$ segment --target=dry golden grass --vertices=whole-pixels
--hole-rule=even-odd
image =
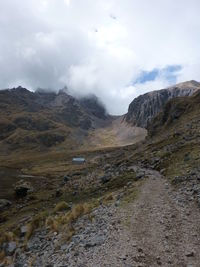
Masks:
[[[34,217],[32,221],[28,224],[27,225],[27,231],[25,237],[25,244],[26,244],[32,235],[35,230],[40,227],[44,225],[46,217],[48,216],[48,212],[42,212],[40,213]]]
[[[17,239],[16,235],[12,232],[3,232],[5,233],[0,233],[0,245],[1,245],[6,242],[16,241]]]
[[[2,262],[5,258],[5,252],[4,251],[0,251],[0,262]]]
[[[70,209],[70,206],[64,201],[60,202],[59,202],[54,209],[54,212],[57,212],[66,210]]]
[[[72,223],[73,223],[80,217],[85,214],[88,214],[91,210],[92,206],[86,203],[82,204],[82,203],[74,206],[71,211],[69,211],[66,213],[56,216],[49,216],[46,220],[46,224],[45,222],[46,227],[52,229],[50,230],[55,231],[57,232],[67,228],[71,227]]]
[[[60,242],[69,242],[74,234],[75,234],[75,230],[73,226],[72,225],[68,225],[64,227],[63,230],[62,241]]]
[[[33,256],[29,258],[28,261],[28,266],[32,267],[32,265],[33,267],[37,258],[36,256]]]
[[[105,195],[105,198],[104,196],[102,200],[103,202],[105,204],[113,200],[114,198],[114,196],[112,192],[109,193]]]
[[[72,237],[75,233],[75,228],[74,230],[73,223],[74,223],[82,216],[89,213],[93,206],[87,203],[80,203],[75,205],[74,205],[70,211],[64,213],[59,215],[54,215],[54,210],[50,217],[47,212],[42,212],[35,216],[32,221],[28,224],[27,225],[27,231],[25,237],[24,246],[26,247],[28,241],[33,234],[35,230],[43,226],[44,226],[48,229],[54,232],[62,232],[63,236],[61,242],[65,243],[70,241]],[[16,238],[15,234],[11,232],[8,232],[3,235],[1,235],[0,240],[0,244],[11,241],[16,240]],[[12,263],[5,256],[5,252],[1,250],[0,255],[0,261],[6,266]],[[61,202],[57,204],[57,206],[56,211],[60,211],[64,209],[69,207],[67,203],[65,202]],[[33,259],[32,263],[33,265],[34,263],[34,259]]]
[[[3,257],[1,261],[2,265],[0,266],[12,266],[13,265],[13,261],[11,257],[8,257],[4,256],[4,259]]]
[[[63,232],[65,237],[65,240],[69,240],[74,233],[74,229],[72,225],[77,219],[83,215],[87,214],[91,211],[92,207],[92,206],[86,203],[76,204],[71,210],[66,213],[61,214],[59,215],[55,215],[54,212],[49,216],[49,212],[42,212],[35,216],[31,222],[27,224],[27,231],[25,237],[24,245],[26,246],[28,241],[33,234],[35,230],[39,228],[44,226],[49,230],[55,232]],[[69,207],[66,202],[61,202],[62,205],[59,205],[63,208],[64,207]],[[8,236],[5,236],[3,240],[0,239],[0,243],[8,240]],[[9,241],[14,240],[10,238],[13,236],[10,233],[9,237],[10,235]]]

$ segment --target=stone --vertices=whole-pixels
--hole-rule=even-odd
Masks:
[[[137,173],[136,178],[136,180],[138,180],[144,177],[144,173]]]
[[[166,169],[161,169],[160,172],[162,175],[165,173]]]
[[[161,259],[160,256],[157,256],[156,259],[156,261],[158,265],[162,265]]]
[[[14,189],[17,196],[21,197],[25,197],[28,193],[33,191],[33,187],[32,187],[31,183],[23,180],[18,181],[15,185],[15,188]]]
[[[103,175],[105,176],[100,177],[100,181],[104,184],[110,181],[111,178],[107,175]]]
[[[111,165],[110,164],[106,164],[104,167],[105,170],[107,170],[111,168]]]
[[[93,247],[95,246],[99,246],[104,243],[105,237],[103,236],[98,236],[94,237],[89,240],[85,242],[84,247],[87,248]]]
[[[8,243],[6,250],[6,255],[8,256],[12,256],[14,253],[17,247],[17,243],[13,241],[12,241]]]
[[[189,251],[185,253],[185,256],[188,257],[193,257],[194,256],[194,252],[193,251]]]
[[[28,229],[29,228],[25,225],[24,227],[23,225],[20,229],[21,232],[21,236],[23,236],[27,233]]]
[[[55,195],[56,197],[60,197],[62,194],[62,190],[61,189],[57,189]]]
[[[197,201],[199,208],[200,206],[200,197],[198,196]]]
[[[132,246],[135,247],[137,247],[137,244],[134,242],[132,242]]]
[[[67,244],[65,244],[61,246],[61,250],[67,251],[66,250],[68,249],[69,245]]]
[[[66,184],[69,180],[70,182],[70,177],[66,175],[65,175],[63,179],[63,180]]]
[[[0,199],[0,211],[2,211],[9,207],[10,205],[11,207],[12,202],[8,200],[4,199]]]
[[[127,185],[129,188],[132,184],[132,182],[128,182]]]
[[[120,204],[120,200],[118,200],[115,202],[115,206],[118,207]]]
[[[118,259],[125,260],[127,259],[127,255],[123,255],[118,257],[120,258]]]

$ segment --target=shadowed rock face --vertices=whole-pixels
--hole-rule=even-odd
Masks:
[[[199,83],[195,81],[188,81],[190,82],[181,83],[169,88],[155,91],[147,93],[136,98],[135,98],[129,106],[128,112],[125,116],[125,120],[129,123],[135,126],[146,128],[147,128],[148,124],[152,119],[155,116],[160,112],[165,104],[171,99],[177,97],[185,96],[189,96],[193,95],[196,91],[200,89],[200,83]]]

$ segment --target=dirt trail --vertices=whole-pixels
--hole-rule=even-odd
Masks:
[[[129,194],[124,195],[122,191],[118,192],[120,197],[114,200],[108,205],[102,204],[89,215],[82,216],[74,225],[75,233],[70,243],[62,242],[63,234],[49,233],[42,229],[35,234],[29,241],[28,246],[30,250],[26,251],[18,251],[16,266],[30,266],[28,263],[34,259],[34,266],[52,266],[59,267],[63,266],[74,267],[155,267],[159,266],[188,267],[200,267],[200,208],[192,201],[187,200],[185,195],[179,191],[175,191],[171,185],[157,172],[145,169],[142,169],[137,166],[129,167],[133,170],[145,173],[146,178],[136,185],[134,182],[128,185],[123,190],[129,190]],[[135,199],[135,192],[138,185],[140,186]]]
[[[193,203],[187,204],[181,201],[181,196],[178,195],[158,172],[152,171],[147,171],[149,177],[144,183],[138,196],[138,198],[123,209],[121,207],[115,216],[121,221],[120,226],[114,231],[105,244],[96,250],[88,266],[97,266],[127,266],[125,267],[145,266],[149,267],[151,266],[200,267],[200,209]]]

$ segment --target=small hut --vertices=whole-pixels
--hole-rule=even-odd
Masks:
[[[74,157],[72,160],[73,163],[76,164],[84,164],[86,162],[85,158],[81,157]]]

